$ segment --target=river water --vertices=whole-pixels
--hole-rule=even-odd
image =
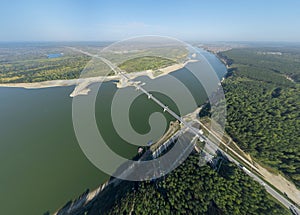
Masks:
[[[94,189],[109,177],[90,163],[81,150],[75,136],[72,121],[72,100],[69,96],[75,87],[70,87],[57,87],[41,89],[0,88],[0,208],[1,214],[42,214],[47,211],[53,212],[68,201],[77,197],[88,188]],[[125,157],[131,157],[136,154],[137,146],[132,146],[119,137],[115,132],[110,116],[110,104],[117,89],[114,81],[102,83],[101,91],[98,95],[95,107],[98,127],[105,140],[113,150]],[[148,119],[150,114],[154,112],[162,112],[161,108],[143,96],[139,96],[131,106],[129,115],[133,126],[137,132],[144,133],[149,130]],[[185,84],[194,97],[199,106],[206,101],[207,97],[201,85],[184,68],[170,74]],[[219,78],[223,77],[226,72],[226,68],[214,55],[202,50],[202,54],[206,57],[214,68]],[[169,98],[162,95],[156,94],[163,101],[176,111],[176,105],[172,104]],[[168,87],[168,78],[162,77],[163,83]],[[146,82],[150,80],[145,77],[139,77]],[[167,120],[173,119],[165,113]]]

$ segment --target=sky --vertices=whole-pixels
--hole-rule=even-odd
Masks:
[[[182,40],[205,41],[277,41],[300,42],[300,0],[294,0],[225,0],[184,0],[137,0],[125,0],[121,1],[109,0],[105,1],[97,0],[0,0],[0,41],[106,41],[119,40],[142,35],[158,35],[175,37]]]

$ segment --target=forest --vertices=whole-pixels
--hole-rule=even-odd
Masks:
[[[91,58],[80,53],[77,53],[63,46],[58,46],[58,44],[50,44],[46,43],[36,44],[27,44],[8,44],[0,48],[0,83],[10,83],[35,82],[63,79],[74,79],[79,77],[81,72],[85,67],[87,63],[91,60]],[[49,57],[52,56],[58,55],[60,57]]]
[[[81,77],[93,77],[101,75],[112,75],[115,73],[102,61],[75,51],[68,47],[76,48],[94,54],[101,54],[101,56],[109,60],[123,70],[127,72],[135,72],[147,70],[155,70],[169,66],[178,62],[185,62],[187,55],[187,50],[175,47],[155,48],[133,52],[122,52],[114,51],[101,52],[102,48],[108,45],[107,43],[78,43],[36,43],[4,44],[0,49],[0,83],[20,83],[37,82],[53,80],[75,79]]]
[[[205,214],[218,215],[263,214],[282,215],[290,213],[270,197],[265,190],[259,183],[254,181],[240,169],[225,159],[222,163],[218,171],[214,170],[209,165],[199,166],[199,154],[191,154],[187,160],[176,169],[166,176],[154,181],[137,182],[132,190],[124,194],[122,198],[116,199],[112,205],[104,210],[94,205],[91,210],[86,211],[86,214],[124,214]]]
[[[239,48],[233,49],[225,52],[217,53],[220,57],[225,59],[225,60],[230,67],[233,63],[235,67],[248,67],[257,69],[261,71],[270,71],[270,70],[288,77],[297,82],[300,82],[300,47],[268,47],[264,48]]]
[[[227,107],[227,114],[226,131],[239,145],[243,150],[249,153],[262,165],[276,172],[282,173],[290,180],[295,183],[298,188],[300,187],[300,90],[299,78],[300,70],[300,49],[294,49],[290,50],[286,48],[280,49],[247,48],[243,49],[235,49],[218,54],[230,64],[231,74],[222,84],[225,92]]]

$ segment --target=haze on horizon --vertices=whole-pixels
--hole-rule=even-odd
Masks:
[[[222,41],[267,41],[300,42],[300,15],[299,11],[300,1],[286,0],[273,1],[269,0],[263,1],[256,0],[246,1],[205,1],[199,0],[183,1],[169,0],[158,2],[148,0],[120,1],[105,1],[99,0],[83,1],[63,0],[65,1],[53,0],[44,1],[32,0],[25,1],[19,0],[1,2],[0,17],[0,41],[85,41],[118,40],[140,35],[161,35],[175,37],[183,40]]]

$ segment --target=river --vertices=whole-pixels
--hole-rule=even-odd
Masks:
[[[68,201],[77,197],[88,188],[93,189],[108,179],[107,175],[100,171],[90,163],[81,150],[75,136],[72,121],[72,100],[69,96],[75,87],[56,87],[40,89],[6,88],[0,88],[0,204],[1,214],[42,214],[47,211],[53,212]],[[124,157],[131,157],[136,154],[137,146],[133,146],[125,142],[115,132],[110,117],[110,105],[114,94],[117,89],[114,81],[102,83],[101,91],[98,95],[96,103],[96,118],[99,130],[110,147]],[[144,96],[140,96],[134,103],[130,111],[130,117],[133,126],[138,132],[143,133],[149,131],[148,118],[150,114],[157,111],[162,112],[159,107]],[[185,84],[195,98],[199,106],[206,101],[207,97],[199,83],[183,69],[170,73]],[[225,75],[227,69],[213,54],[200,50],[215,69],[220,79]],[[167,97],[161,96],[161,99],[170,104],[170,108],[176,108]],[[163,83],[168,86],[168,78],[162,77]],[[149,81],[148,77],[139,77],[145,81]],[[165,113],[168,120],[173,119]],[[143,115],[139,110],[143,108]]]

